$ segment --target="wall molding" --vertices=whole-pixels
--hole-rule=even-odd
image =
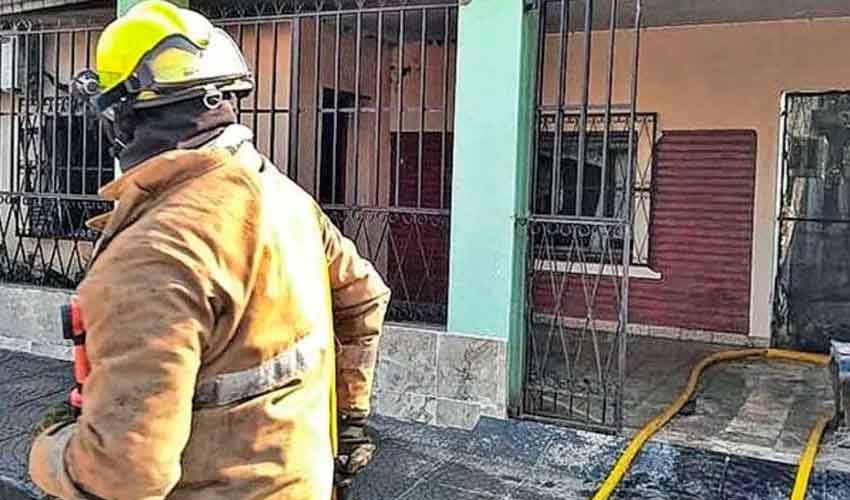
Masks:
[[[679,327],[639,324],[628,324],[629,335],[673,340],[690,341],[732,346],[760,348],[769,347],[771,339],[764,337],[750,336],[743,334],[728,332],[689,329]],[[550,323],[554,321],[563,326],[570,328],[584,328],[585,320],[581,318],[567,318],[563,317],[557,318],[553,315],[547,314],[534,314],[534,320],[544,323]],[[616,331],[618,323],[614,321],[595,320],[594,325],[596,330],[601,332],[612,333]]]

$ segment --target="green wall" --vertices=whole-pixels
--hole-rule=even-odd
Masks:
[[[460,8],[455,125],[455,139],[452,205],[449,316],[449,330],[486,336],[508,338],[523,308],[523,238],[516,232],[516,218],[524,214],[526,209],[529,138],[528,131],[532,122],[534,45],[536,41],[534,15],[527,15],[520,0],[478,0]]]
[[[455,141],[452,204],[449,313],[448,331],[508,340],[509,404],[515,412],[521,396],[525,338],[525,229],[517,221],[527,213],[528,180],[535,86],[538,24],[537,11],[525,13],[524,2],[517,0],[473,0],[469,5],[460,7],[455,125]]]
[[[117,14],[122,17],[130,8],[144,0],[117,0]],[[188,0],[169,0],[170,2],[178,5],[182,7],[187,7],[189,4]]]

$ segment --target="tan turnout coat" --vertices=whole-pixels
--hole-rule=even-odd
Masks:
[[[390,293],[374,269],[337,230],[313,199],[261,157],[248,142],[229,148],[172,151],[152,158],[101,189],[103,198],[117,201],[116,210],[100,221],[103,230],[94,264],[78,290],[92,371],[84,389],[84,411],[76,424],[54,427],[34,442],[30,465],[32,479],[46,492],[64,499],[191,500],[242,499],[327,500],[332,489],[331,380],[336,370],[336,396],[340,412],[367,415],[378,339]]]

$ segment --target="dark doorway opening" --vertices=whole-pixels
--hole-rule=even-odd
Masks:
[[[783,347],[824,352],[828,351],[830,339],[850,341],[850,92],[830,92],[815,94],[790,94],[786,96],[779,238],[779,262],[775,296],[773,333],[776,344]]]

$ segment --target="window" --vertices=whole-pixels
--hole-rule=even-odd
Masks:
[[[625,133],[610,134],[609,139],[607,165],[603,165],[603,134],[594,133],[587,135],[587,148],[586,163],[584,168],[581,207],[581,214],[577,210],[577,179],[579,159],[578,143],[579,139],[578,134],[564,134],[560,166],[560,179],[554,180],[553,176],[555,140],[554,134],[546,133],[541,138],[538,151],[537,188],[535,192],[535,214],[610,218],[621,217],[625,208],[623,204],[626,167],[628,160],[628,137]],[[553,197],[553,185],[556,193]]]
[[[629,161],[629,114],[618,114],[611,117],[611,126],[609,130],[607,154],[603,154],[605,138],[605,115],[592,115],[588,117],[588,132],[586,136],[586,159],[579,192],[579,115],[565,116],[564,131],[560,138],[560,162],[555,161],[557,136],[554,131],[554,116],[547,116],[538,134],[537,156],[532,211],[535,216],[580,217],[598,219],[618,219],[624,217],[626,209],[626,178]],[[652,185],[651,169],[655,135],[655,114],[640,114],[631,133],[635,159],[632,171],[633,190],[632,213],[633,221],[632,264],[649,265],[649,234]],[[589,231],[586,235],[577,233],[573,236],[557,235],[554,256],[558,260],[563,260],[578,246],[587,262],[608,262],[621,260],[624,243],[621,235],[606,235],[600,231]]]

